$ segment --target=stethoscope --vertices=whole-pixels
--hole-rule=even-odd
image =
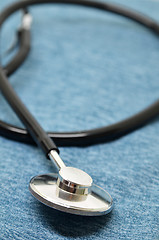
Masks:
[[[23,0],[25,1],[16,2],[2,11],[0,15],[0,27],[9,16],[18,10],[23,10],[23,14],[22,25],[18,32],[19,47],[18,51],[11,61],[4,67],[0,67],[0,88],[2,93],[15,112],[26,127],[26,129],[20,128],[10,124],[0,121],[0,134],[5,137],[18,141],[28,143],[36,143],[43,151],[47,158],[51,160],[58,170],[58,174],[54,173],[36,176],[30,180],[29,189],[33,196],[41,202],[50,207],[65,212],[80,215],[93,216],[107,214],[113,209],[113,201],[110,195],[105,190],[94,184],[92,178],[85,172],[79,169],[72,167],[66,167],[59,155],[59,150],[56,145],[63,146],[86,146],[111,141],[117,139],[142,126],[147,123],[159,114],[159,100],[141,112],[127,119],[112,125],[96,129],[86,131],[68,132],[59,133],[53,132],[46,133],[37,121],[31,114],[16,94],[9,82],[7,77],[13,73],[22,63],[28,55],[30,48],[30,29],[32,20],[27,8],[27,7],[31,5],[48,3],[61,4],[71,4],[94,8],[118,14],[131,19],[143,25],[159,35],[159,24],[150,18],[128,9],[107,3],[98,2],[83,0]]]

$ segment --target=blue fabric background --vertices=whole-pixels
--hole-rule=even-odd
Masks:
[[[32,51],[24,64],[10,79],[11,83],[24,102],[46,130],[65,131],[88,129],[110,124],[132,115],[156,100],[159,96],[159,38],[151,33],[146,29],[135,23],[120,17],[96,10],[80,8],[69,6],[53,6],[48,5],[30,8],[33,15],[32,38]],[[18,240],[27,239],[111,239],[159,239],[159,118],[143,128],[113,142],[85,148],[61,148],[61,156],[67,164],[84,170],[90,174],[96,183],[107,190],[112,196],[114,200],[114,210],[108,216],[98,217],[82,217],[65,214],[42,205],[29,194],[28,185],[30,178],[36,175],[54,171],[50,163],[38,148],[16,142],[0,137],[0,239],[14,239]],[[129,6],[150,16],[159,21],[159,1],[151,0],[116,0],[115,2]],[[15,30],[21,17],[17,14],[7,21],[2,31],[1,52],[2,63],[9,61],[4,55],[5,49],[13,42]],[[22,126],[20,122],[0,94],[0,119]],[[0,10],[13,0],[0,1]]]

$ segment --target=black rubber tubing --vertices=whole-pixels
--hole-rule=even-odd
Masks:
[[[114,140],[119,138],[143,126],[159,115],[159,100],[147,108],[135,115],[131,117],[119,122],[105,127],[89,130],[80,131],[72,132],[47,132],[48,136],[53,139],[55,143],[59,146],[88,146],[93,144],[97,144]],[[139,13],[135,12],[131,10],[108,3],[104,3],[100,2],[78,0],[70,1],[66,0],[60,1],[55,1],[49,0],[45,1],[37,0],[26,0],[21,2],[17,2],[11,5],[3,11],[0,15],[0,27],[6,19],[14,12],[20,9],[24,8],[28,6],[43,3],[70,4],[85,6],[88,7],[96,8],[114,13],[126,17],[135,21],[143,25],[151,30],[155,33],[159,35],[159,24],[152,19]],[[28,131],[25,129],[0,121],[0,134],[5,137],[14,140],[26,143],[35,144],[35,142]],[[8,65],[4,68],[6,73],[8,76],[16,70],[24,60],[28,54],[30,47],[30,36],[29,31],[24,33],[23,38],[21,37],[21,42],[19,50],[17,54]],[[6,83],[7,79],[2,72],[2,68],[0,71],[1,75],[0,80],[1,83],[1,76]]]
[[[17,52],[13,58],[3,69],[4,70],[6,75],[9,76],[15,72],[25,60],[29,53],[30,49],[30,30],[22,29],[20,29],[17,33],[18,36],[19,48]]]

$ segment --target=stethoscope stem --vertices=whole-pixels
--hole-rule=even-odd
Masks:
[[[61,158],[57,152],[58,151],[52,150],[51,150],[48,155],[50,159],[54,166],[56,166],[58,169],[59,170],[64,167],[65,167],[65,165]]]

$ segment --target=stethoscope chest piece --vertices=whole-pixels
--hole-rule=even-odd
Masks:
[[[109,213],[112,209],[113,205],[113,201],[110,195],[104,190],[98,186],[93,183],[92,178],[88,174],[83,171],[76,168],[70,167],[64,167],[60,169],[59,174],[51,173],[52,174],[40,175],[35,177],[31,179],[29,188],[33,196],[46,205],[52,208],[65,212],[78,215],[93,216],[103,215]]]

